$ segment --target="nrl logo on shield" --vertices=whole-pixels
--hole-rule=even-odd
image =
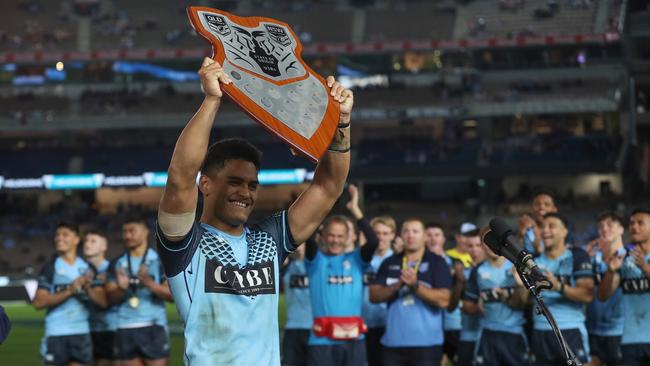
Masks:
[[[206,14],[205,17],[210,29],[224,36],[230,35],[231,31],[227,23],[223,17],[218,15]]]
[[[290,45],[291,41],[289,37],[283,28],[278,26],[269,24],[265,24],[265,27],[273,41],[285,47]]]

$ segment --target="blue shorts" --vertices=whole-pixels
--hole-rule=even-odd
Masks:
[[[553,331],[546,331],[534,330],[532,336],[531,348],[532,352],[532,364],[535,366],[553,366],[562,365],[564,361],[561,350]],[[581,362],[586,363],[590,361],[589,357],[588,340],[584,338],[581,329],[565,329],[561,330],[565,341],[576,356]]]
[[[507,332],[484,329],[481,334],[474,364],[477,366],[523,366],[529,364],[529,352],[527,339],[523,333],[519,334]]]
[[[126,329],[118,329],[115,334],[115,352],[114,356],[116,360],[128,360],[136,358],[150,359],[151,360],[165,358],[169,357],[169,341],[166,329],[160,325],[147,326],[149,327]]]
[[[645,343],[643,344],[630,344],[622,345],[621,348],[624,361],[624,365],[629,366],[641,366],[650,365],[650,343]]]
[[[66,365],[72,362],[86,365],[91,363],[93,359],[93,348],[91,338],[89,334],[75,334],[77,335],[55,336],[44,337],[41,344],[41,356],[45,365]]]
[[[599,358],[602,363],[609,365],[618,365],[622,363],[621,336],[602,336],[590,334],[589,336],[589,340],[591,355]]]

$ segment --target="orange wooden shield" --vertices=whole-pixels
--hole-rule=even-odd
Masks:
[[[311,161],[317,162],[330,145],[338,124],[339,116],[339,104],[329,94],[325,80],[314,72],[301,58],[302,46],[292,29],[285,23],[273,19],[261,17],[241,17],[216,9],[204,7],[188,7],[187,12],[194,30],[211,43],[213,48],[213,59],[221,64],[233,83],[221,86],[224,93],[256,121]]]

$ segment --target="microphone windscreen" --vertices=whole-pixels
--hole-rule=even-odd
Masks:
[[[489,226],[491,230],[500,240],[504,240],[509,233],[512,233],[512,230],[505,220],[499,217],[495,217],[490,221]]]

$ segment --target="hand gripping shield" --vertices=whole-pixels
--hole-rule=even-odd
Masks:
[[[287,24],[273,19],[261,17],[239,17],[221,10],[204,7],[188,7],[187,11],[190,21],[196,32],[210,42],[213,48],[213,59],[221,64],[233,83],[221,86],[224,93],[250,116],[268,130],[280,138],[293,149],[313,162],[317,162],[329,147],[337,127],[339,116],[339,104],[329,94],[325,80],[314,72],[301,58],[302,46],[295,34]]]

